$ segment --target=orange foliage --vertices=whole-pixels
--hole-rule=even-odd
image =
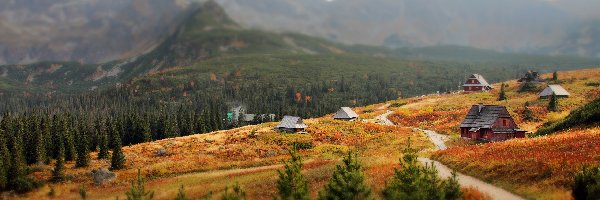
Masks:
[[[302,93],[300,92],[296,92],[295,95],[295,100],[296,102],[300,102],[302,98]]]
[[[464,200],[491,200],[492,198],[488,195],[481,192],[475,188],[473,187],[467,187],[465,188],[461,188],[462,193],[463,191],[463,196],[459,199]]]
[[[571,183],[573,174],[583,165],[600,165],[600,126],[588,129],[566,131],[561,134],[545,137],[529,139],[517,139],[503,142],[452,148],[434,153],[433,158],[463,172],[496,182],[514,185],[519,188],[524,188],[521,192],[526,193],[530,190],[538,190],[529,188],[552,188],[557,187],[567,191]]]

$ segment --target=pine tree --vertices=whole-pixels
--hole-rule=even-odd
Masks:
[[[121,140],[119,136],[113,138],[113,144],[116,146],[114,146],[111,158],[111,165],[110,169],[112,170],[116,170],[123,169],[125,166],[126,159],[124,153],[123,155],[121,144]]]
[[[420,179],[423,175],[422,169],[418,166],[417,159],[416,150],[412,149],[411,145],[410,138],[407,146],[403,152],[403,157],[400,163],[402,170],[395,169],[394,176],[389,184],[388,183],[383,191],[383,195],[385,199],[408,199],[411,197],[414,197],[410,199],[425,199],[424,195],[421,191],[421,186]]]
[[[501,88],[499,95],[499,96],[498,100],[501,101],[506,100],[507,98],[505,90],[505,85],[506,84],[502,83]]]
[[[12,153],[7,177],[9,181],[9,188],[15,189],[20,187],[27,174],[26,170],[26,166],[24,157],[21,144],[18,140],[21,140],[18,133],[14,134],[8,134],[9,152]]]
[[[99,151],[97,160],[98,159],[107,159],[109,156],[109,148],[108,143],[109,145],[109,140],[105,123],[101,122],[100,121],[99,129],[96,131],[100,132],[98,133],[99,141]]]
[[[278,170],[279,178],[277,182],[277,186],[278,192],[280,199],[285,200],[305,200],[310,199],[308,188],[308,183],[304,177],[301,173],[302,164],[302,160],[299,154],[295,149],[291,149],[289,152],[291,156],[291,160],[284,162],[285,166],[284,171]]]
[[[440,180],[437,174],[437,171],[433,165],[433,163],[424,167],[419,166],[417,160],[416,150],[411,148],[410,137],[401,162],[401,170],[396,169],[394,176],[391,181],[386,186],[383,192],[384,199],[455,199],[460,197],[460,192],[457,192],[456,189],[460,190],[460,186],[455,176],[445,181]]]
[[[523,120],[526,121],[533,121],[534,119],[533,111],[529,108],[529,104],[531,103],[527,102],[526,101],[525,106],[523,113]]]
[[[57,147],[59,152],[57,157],[56,160],[55,166],[52,172],[52,176],[51,181],[56,183],[57,182],[61,182],[64,180],[64,176],[63,172],[64,168],[64,144],[61,143],[63,142],[60,142]],[[62,140],[62,134],[59,138],[59,140]]]
[[[84,126],[86,125],[80,124],[80,128],[81,132],[78,135],[77,152],[76,167],[87,167],[89,164],[90,160],[89,141],[87,135],[87,127]]]
[[[142,135],[141,142],[148,142],[152,141],[152,135],[151,126],[149,121],[147,118],[143,118],[141,122],[141,129]]]
[[[43,136],[45,151],[45,158],[44,162],[45,164],[49,164],[50,162],[50,158],[53,157],[52,154],[53,147],[51,131],[51,124],[48,117],[43,117],[41,123],[41,131]]]
[[[553,76],[552,80],[555,82],[559,81],[558,80],[558,75],[557,71],[555,71],[553,72]]]
[[[349,152],[347,156],[343,160],[344,165],[337,165],[335,170],[328,184],[325,186],[324,190],[319,193],[319,200],[356,200],[369,199],[371,195],[371,190],[364,183],[364,176],[362,171],[362,167],[358,161],[356,153]]]
[[[141,174],[141,170],[139,168],[138,170],[137,181],[132,181],[131,188],[126,194],[128,200],[148,200],[153,199],[154,195],[154,191],[146,191],[144,184],[144,180]]]
[[[578,172],[574,178],[573,184],[571,187],[572,191],[572,195],[575,200],[583,200],[600,199],[600,167],[592,167],[584,166],[580,172]]]
[[[454,200],[458,199],[463,196],[462,195],[461,187],[458,181],[458,179],[456,171],[452,171],[452,175],[449,179],[444,182],[444,196],[446,200]]]
[[[85,186],[83,185],[81,185],[79,189],[79,193],[82,200],[87,200],[88,198],[87,192]]]
[[[45,145],[46,143],[43,130],[42,127],[42,121],[40,120],[41,121],[36,120],[35,125],[35,129],[34,136],[35,134],[34,141],[34,147],[36,154],[35,152],[35,157],[34,159],[36,163],[44,163],[47,161],[46,154],[46,149]]]
[[[7,172],[6,165],[7,167],[8,163],[5,164],[5,159],[7,155],[6,155],[4,150],[2,149],[6,149],[6,145],[4,139],[4,130],[0,129],[0,191],[4,191],[7,186],[8,182]]]
[[[178,193],[175,199],[176,200],[187,200],[184,189],[184,187],[185,186],[181,185],[178,191]]]
[[[236,183],[232,188],[232,190],[230,194],[229,189],[230,188],[226,187],[221,197],[222,200],[247,200],[245,192],[243,191],[239,185],[239,184]]]
[[[558,110],[558,103],[557,96],[553,93],[550,99],[548,106],[548,110],[550,111],[557,112]]]
[[[65,151],[65,161],[71,161],[75,160],[76,156],[75,142],[74,141],[72,129],[69,121],[70,121],[69,117],[65,117],[62,122],[63,139]]]

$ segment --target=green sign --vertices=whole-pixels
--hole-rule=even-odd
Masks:
[[[233,117],[233,113],[232,112],[228,112],[227,115],[227,119],[230,121],[232,121]]]

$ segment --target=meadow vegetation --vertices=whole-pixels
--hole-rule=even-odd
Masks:
[[[217,195],[227,186],[237,181],[249,198],[263,198],[276,193],[276,170],[282,168],[281,161],[288,158],[288,149],[294,145],[312,143],[305,148],[298,151],[305,161],[302,172],[310,184],[309,190],[311,197],[317,197],[319,191],[326,183],[339,160],[351,150],[359,153],[358,158],[363,166],[366,184],[377,194],[382,190],[386,179],[392,176],[402,149],[410,136],[414,148],[420,150],[432,147],[427,139],[420,133],[407,128],[383,126],[371,123],[338,121],[327,118],[306,119],[308,134],[283,134],[273,130],[274,123],[269,123],[243,127],[235,129],[161,140],[121,148],[126,158],[125,169],[115,171],[118,177],[116,181],[98,186],[94,184],[87,172],[97,168],[110,166],[109,161],[92,159],[88,167],[75,168],[75,162],[66,162],[64,172],[70,181],[57,184],[50,184],[18,198],[44,198],[52,187],[57,198],[75,198],[81,184],[85,184],[89,199],[111,199],[118,195],[123,195],[128,188],[130,181],[135,180],[138,167],[147,179],[147,189],[156,191],[155,198],[162,199],[174,197],[183,183],[188,197],[201,197],[207,195],[212,191]],[[37,179],[46,180],[51,176],[49,169],[45,168],[34,174]],[[163,147],[169,155],[158,155],[157,151]],[[91,157],[96,159],[97,152],[92,152]]]

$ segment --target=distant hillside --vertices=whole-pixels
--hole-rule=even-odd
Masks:
[[[181,16],[181,23],[175,26],[173,33],[152,51],[131,58],[99,64],[83,64],[76,62],[44,62],[27,65],[0,66],[0,90],[11,98],[40,95],[55,96],[64,94],[75,95],[94,90],[101,94],[113,92],[115,88],[120,88],[141,99],[148,97],[173,100],[181,100],[194,96],[207,96],[219,98],[221,102],[246,104],[253,112],[291,113],[306,116],[318,116],[332,111],[341,105],[365,105],[403,97],[455,90],[469,73],[481,73],[487,76],[489,82],[496,82],[511,79],[527,69],[535,69],[547,72],[558,69],[569,69],[598,66],[599,60],[574,57],[562,57],[509,54],[465,47],[451,46],[393,50],[386,48],[367,46],[348,46],[300,34],[268,32],[244,28],[229,18],[223,8],[212,0],[196,7],[189,15]]]

